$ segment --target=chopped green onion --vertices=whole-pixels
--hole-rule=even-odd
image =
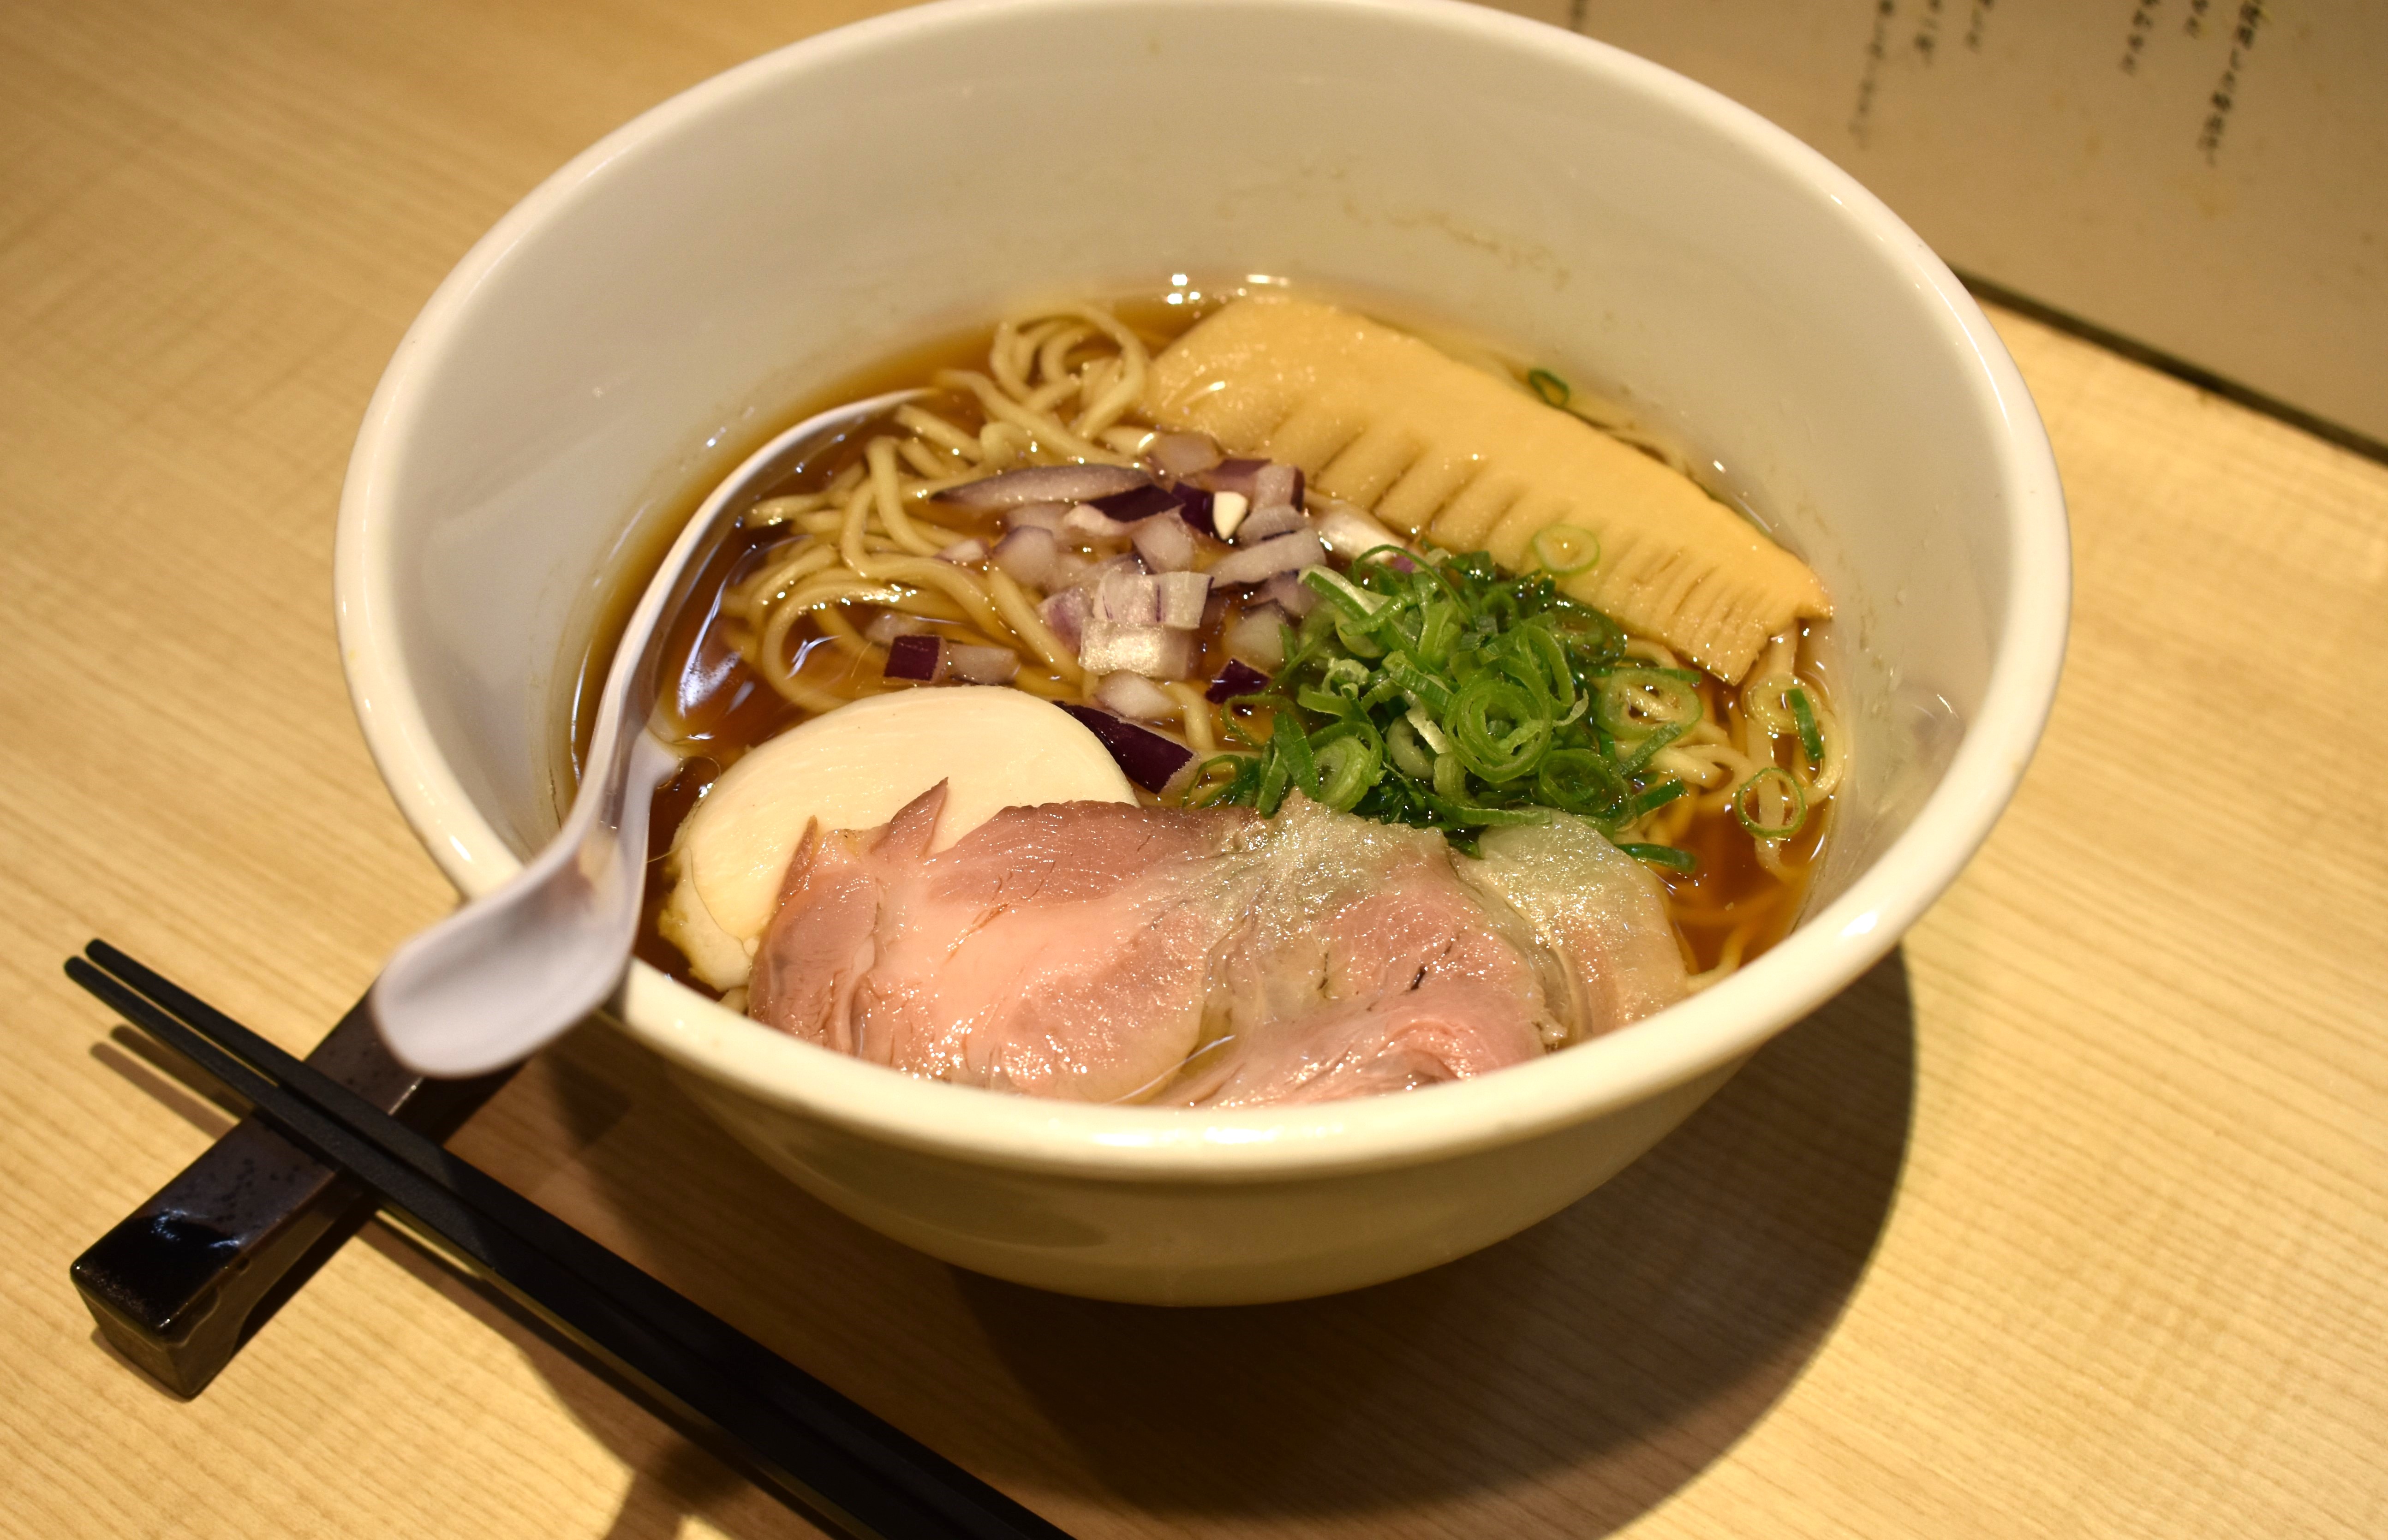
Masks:
[[[1452,698],[1452,690],[1442,679],[1422,669],[1406,655],[1396,652],[1386,656],[1381,667],[1385,674],[1408,694],[1416,706],[1439,718],[1448,711]]]
[[[1769,766],[1755,772],[1734,792],[1731,804],[1735,818],[1747,832],[1760,839],[1780,840],[1797,834],[1806,820],[1806,798],[1796,779],[1779,766]],[[1788,812],[1779,824],[1761,815],[1753,815],[1749,809],[1750,794],[1772,784],[1779,784]],[[1771,805],[1762,809],[1762,814],[1771,814],[1774,809]]]
[[[1777,674],[1749,681],[1741,688],[1740,700],[1745,717],[1770,734],[1778,736],[1795,734],[1797,730],[1796,719],[1788,704],[1788,694],[1797,685],[1796,678],[1787,674]]]
[[[1421,707],[1413,705],[1404,719],[1411,724],[1426,745],[1437,755],[1450,753],[1452,746],[1447,736],[1430,716]]]
[[[1596,610],[1557,598],[1539,619],[1580,665],[1593,670],[1613,663],[1623,655],[1625,634],[1609,617]]]
[[[1577,526],[1560,523],[1547,526],[1536,532],[1530,542],[1532,553],[1542,570],[1556,577],[1569,576],[1591,569],[1600,557],[1600,542],[1594,534]]]
[[[1692,722],[1670,724],[1642,739],[1624,753],[1619,761],[1620,770],[1630,775],[1638,775],[1653,762],[1658,754],[1685,733],[1698,719],[1694,719]]]
[[[1696,868],[1696,859],[1689,852],[1660,845],[1643,843],[1626,843],[1617,846],[1620,851],[1647,864],[1680,872],[1689,872]]]
[[[1548,746],[1555,728],[1551,717],[1526,687],[1490,670],[1476,674],[1453,700],[1446,722],[1455,751],[1470,771],[1496,784],[1514,781],[1532,771]]]
[[[1323,672],[1323,682],[1330,689],[1352,700],[1356,700],[1368,684],[1372,671],[1353,658],[1340,658],[1328,661]]]
[[[1373,658],[1383,655],[1387,649],[1371,632],[1369,628],[1353,623],[1339,614],[1332,628],[1338,640],[1347,651],[1361,657]]]
[[[1438,817],[1455,827],[1467,828],[1540,824],[1549,821],[1550,810],[1540,807],[1495,808],[1421,792],[1421,798]]]
[[[1317,774],[1313,747],[1307,735],[1290,712],[1281,714],[1276,719],[1270,742],[1286,768],[1292,786],[1310,794],[1317,784]]]
[[[1356,708],[1356,702],[1339,693],[1320,690],[1308,686],[1301,686],[1295,693],[1296,704],[1306,709],[1340,719],[1352,715]]]
[[[1621,825],[1628,824],[1686,794],[1688,788],[1683,781],[1670,778],[1633,795],[1623,803],[1618,821]]]
[[[1419,630],[1415,642],[1416,657],[1430,666],[1440,666],[1447,660],[1451,649],[1462,631],[1464,624],[1459,605],[1448,600],[1437,599],[1429,602],[1421,611]]]
[[[1225,730],[1250,751],[1213,757],[1191,800],[1249,807],[1271,815],[1297,789],[1325,805],[1374,820],[1440,831],[1456,850],[1472,851],[1479,832],[1504,824],[1540,822],[1564,811],[1616,836],[1691,791],[1679,776],[1650,770],[1654,757],[1707,719],[1706,676],[1694,668],[1658,667],[1629,657],[1625,632],[1599,609],[1561,596],[1556,583],[1592,565],[1598,553],[1588,529],[1555,524],[1533,541],[1534,571],[1508,574],[1485,552],[1413,554],[1384,546],[1341,570],[1316,566],[1299,579],[1322,599],[1300,623],[1280,629],[1283,661],[1264,691],[1231,700]],[[1727,802],[1757,838],[1784,839],[1805,817],[1787,771],[1783,785],[1746,783]],[[1803,706],[1812,726],[1822,705],[1796,692],[1772,694],[1750,711],[1755,723],[1772,710],[1784,735]],[[1651,843],[1629,846],[1644,860],[1674,872],[1695,870],[1690,854]],[[1821,751],[1821,732],[1801,738],[1812,762]]]
[[[1350,811],[1375,782],[1383,759],[1384,746],[1372,728],[1360,719],[1351,719],[1322,733],[1315,744],[1315,785],[1303,788],[1322,804],[1338,811]]]
[[[1328,600],[1353,620],[1365,622],[1387,602],[1385,598],[1361,588],[1340,574],[1323,566],[1312,566],[1302,571],[1300,580]]]
[[[1205,760],[1198,770],[1197,784],[1217,765],[1226,762],[1236,765],[1233,776],[1225,785],[1202,794],[1196,805],[1201,807],[1245,803],[1257,791],[1262,771],[1261,757],[1257,755],[1221,754]]]
[[[1545,369],[1536,368],[1527,374],[1526,383],[1543,402],[1554,407],[1567,407],[1572,393],[1567,382]]]
[[[1628,788],[1607,757],[1591,749],[1563,748],[1549,752],[1536,773],[1535,788],[1538,800],[1565,810],[1605,820],[1626,795]]]
[[[1565,648],[1555,634],[1537,618],[1512,631],[1509,652],[1510,672],[1524,685],[1548,696],[1556,707],[1568,713],[1566,719],[1572,720],[1578,713],[1570,709],[1579,700],[1573,671]]]
[[[1272,754],[1265,757],[1264,767],[1254,789],[1252,806],[1264,816],[1272,816],[1281,805],[1289,781],[1289,772],[1284,758],[1279,755]]]
[[[1616,668],[1603,678],[1594,713],[1601,728],[1622,744],[1632,745],[1620,761],[1620,769],[1632,774],[1704,719],[1705,706],[1696,686],[1675,676],[1683,671],[1635,667]]]
[[[1279,655],[1284,660],[1279,667],[1278,673],[1280,677],[1289,677],[1306,658],[1307,654],[1313,644],[1306,640],[1306,631],[1298,630],[1281,619],[1278,624]]]
[[[1811,767],[1821,767],[1823,757],[1823,745],[1817,719],[1805,687],[1795,687],[1785,693],[1797,727],[1798,737]]]

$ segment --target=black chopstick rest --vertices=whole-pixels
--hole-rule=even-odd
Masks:
[[[379,1200],[364,1184],[296,1143],[253,1113],[74,1261],[70,1275],[105,1337],[124,1357],[185,1398],[198,1394],[286,1299],[374,1215]],[[309,1055],[306,1063],[375,1106],[434,1139],[446,1139],[503,1083],[505,1073],[462,1081],[427,1081],[392,1060],[360,999]]]
[[[66,968],[76,983],[222,1081],[297,1144],[359,1178],[389,1205],[450,1242],[500,1288],[692,1436],[716,1448],[791,1505],[865,1540],[1068,1540],[1064,1532],[769,1351],[527,1199],[121,953],[96,942]]]

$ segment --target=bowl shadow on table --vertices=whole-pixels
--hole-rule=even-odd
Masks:
[[[731,1141],[662,1078],[652,1057],[616,1032],[584,1029],[536,1062],[456,1141],[462,1152],[954,1459],[1082,1534],[1142,1528],[1158,1516],[1193,1532],[1295,1521],[1317,1533],[1442,1533],[1488,1497],[1502,1529],[1598,1535],[1652,1508],[1726,1450],[1765,1413],[1818,1348],[1858,1280],[1886,1217],[1904,1154],[1912,1101],[1914,1027],[1903,957],[1896,950],[1854,986],[1765,1048],[1678,1132],[1598,1191],[1507,1242],[1416,1277],[1327,1299],[1235,1309],[1171,1310],[1077,1301],[956,1270],[875,1236],[788,1186]],[[503,1337],[629,1473],[608,1540],[662,1540],[694,1514],[741,1540],[815,1532],[631,1404],[517,1310],[378,1225],[361,1238]],[[169,1094],[194,1121],[223,1122],[221,1110],[175,1091],[123,1053],[105,1053],[111,1066]]]
[[[1569,1534],[1607,1534],[1659,1502],[1735,1443],[1775,1402],[1821,1344],[1861,1274],[1886,1217],[1904,1156],[1912,1103],[1914,1031],[1903,955],[1897,950],[1851,987],[1764,1049],[1683,1127],[1599,1190],[1506,1242],[1421,1275],[1340,1297],[1250,1309],[1168,1312],[1074,1301],[971,1276],[963,1292],[1022,1384],[1123,1497],[1155,1512],[1314,1519],[1374,1511],[1378,1534],[1395,1510],[1539,1486],[1553,1490],[1521,1506]]]
[[[578,1153],[533,1155],[493,1127],[482,1159],[794,1361],[1067,1527],[1095,1534],[1164,1517],[1193,1531],[1292,1521],[1326,1533],[1442,1532],[1483,1498],[1496,1503],[1502,1527],[1605,1534],[1658,1504],[1735,1443],[1780,1396],[1829,1332],[1863,1270],[1888,1211],[1904,1156],[1912,1099],[1913,1021],[1904,960],[1897,949],[1855,985],[1766,1047],[1678,1132],[1598,1191],[1505,1243],[1416,1277],[1339,1296],[1272,1306],[1175,1310],[1078,1301],[947,1267],[865,1231],[780,1181],[657,1081],[645,1052],[610,1031],[576,1034],[546,1080],[556,1119],[581,1131]],[[717,1467],[683,1448],[619,1449],[640,1474],[613,1534],[627,1540],[680,1504],[738,1534],[777,1532],[747,1501],[729,1501]],[[581,1399],[570,1371],[555,1386],[592,1427],[616,1419]]]

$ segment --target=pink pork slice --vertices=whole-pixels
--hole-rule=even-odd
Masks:
[[[1246,923],[1213,961],[1213,989],[1226,996],[1225,1029],[1161,1100],[1175,1104],[1221,1107],[1315,1101],[1423,1088],[1533,1060],[1565,1033],[1551,1010],[1530,927],[1498,900],[1489,903],[1459,880],[1447,842],[1439,834],[1339,814],[1297,795],[1273,820],[1262,846],[1261,881]]]
[[[927,854],[942,786],[877,830],[808,834],[792,862],[780,908],[759,948],[748,1009],[756,1019],[823,1045],[920,1075],[1058,1098],[1225,1106],[1321,1101],[1416,1088],[1487,1073],[1644,1015],[1683,993],[1683,974],[1656,879],[1574,820],[1490,863],[1454,857],[1440,835],[1333,812],[1297,795],[1267,821],[1244,809],[1168,810],[1086,802],[1007,809],[944,852]]]
[[[1047,1097],[1104,1102],[1133,1096],[1170,1077],[1200,1038],[1207,960],[1241,915],[1234,849],[1260,821],[1242,809],[1178,811],[1086,802],[1005,809],[942,853],[926,850],[946,792],[941,783],[876,831],[809,833],[792,860],[781,906],[762,940],[750,989],[750,1014],[795,1036],[918,1075]]]

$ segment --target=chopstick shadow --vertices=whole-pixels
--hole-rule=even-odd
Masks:
[[[182,1055],[127,1025],[113,1026],[107,1041],[91,1044],[90,1056],[210,1139],[220,1139],[232,1128],[245,1107],[209,1075]]]
[[[1240,1521],[1372,1516],[1366,1533],[1522,1532],[1520,1509],[1485,1496],[1552,1488],[1522,1507],[1570,1536],[1609,1534],[1670,1495],[1735,1443],[1777,1400],[1823,1343],[1861,1275],[1887,1214],[1903,1160],[1912,1103],[1913,1020],[1903,955],[1896,950],[1849,989],[1770,1044],[1675,1134],[1587,1199],[1505,1243],[1428,1273],[1340,1297],[1248,1309],[1176,1311],[1091,1304],[972,1276],[963,1290],[997,1352],[1105,1483],[1145,1511]]]
[[[788,1509],[709,1451],[692,1442],[581,1358],[543,1323],[476,1279],[443,1254],[395,1228],[378,1224],[367,1227],[358,1238],[508,1342],[568,1407],[575,1420],[624,1465],[629,1479],[602,1540],[677,1540],[688,1518],[701,1515],[717,1532],[743,1540],[767,1540],[829,1534]]]

